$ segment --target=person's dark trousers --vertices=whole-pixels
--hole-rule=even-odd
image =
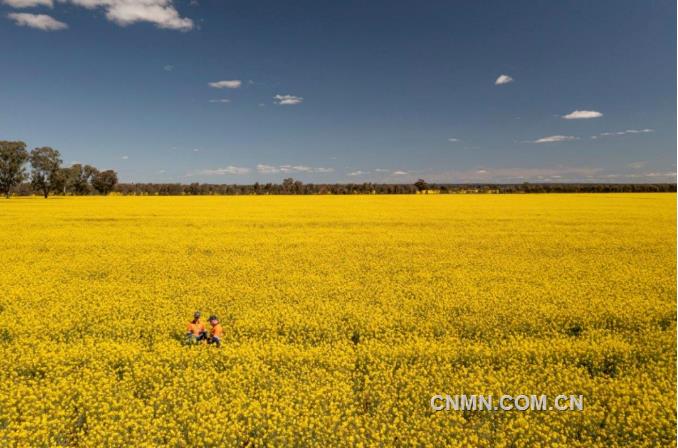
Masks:
[[[187,338],[188,342],[191,343],[197,343],[204,340],[207,340],[207,332],[203,332],[196,336],[191,333],[188,333]]]

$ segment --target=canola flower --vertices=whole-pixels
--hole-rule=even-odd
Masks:
[[[148,197],[16,198],[0,202],[0,440],[1,446],[412,446],[563,447],[676,446],[676,194],[563,195],[276,197]],[[428,400],[435,394],[582,394],[585,399],[583,412],[432,412]],[[195,309],[218,315],[225,331],[222,347],[184,345],[186,326]]]

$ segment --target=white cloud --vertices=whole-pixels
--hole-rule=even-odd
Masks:
[[[125,26],[139,22],[151,22],[159,28],[187,31],[193,29],[194,24],[191,19],[181,17],[175,7],[172,0],[57,0],[61,3],[68,3],[89,9],[104,8],[107,19],[121,26]],[[54,7],[54,0],[1,0],[4,4],[16,8],[24,8],[40,6]],[[18,24],[46,30],[64,29],[68,26],[57,21],[60,25],[51,22],[41,17],[42,22],[36,22],[36,18],[26,18],[22,20],[32,20],[33,26],[27,22],[20,23],[17,19],[13,18]]]
[[[201,150],[197,148],[195,148],[194,147],[193,152],[198,152]]]
[[[630,129],[623,132],[625,133],[633,133],[631,134],[640,133],[646,133],[655,132],[653,131],[655,130],[646,128],[646,129],[637,130],[635,129]]]
[[[675,168],[668,168],[661,170],[649,170],[643,161],[630,163],[626,166],[630,169],[626,172],[616,172],[592,166],[569,166],[561,165],[537,167],[493,167],[482,169],[435,171],[420,174],[426,181],[441,183],[487,182],[489,181],[501,183],[532,182],[664,182],[675,182],[676,178]]]
[[[2,3],[14,8],[28,8],[40,6],[44,6],[52,8],[53,6],[53,0],[3,0]]]
[[[280,172],[278,168],[274,166],[263,164],[258,164],[256,168],[259,173],[266,174],[275,173]]]
[[[604,174],[604,170],[593,167],[577,167],[556,165],[549,167],[504,167],[434,172],[425,174],[424,178],[432,182],[491,182],[510,183],[532,181],[543,182],[547,181],[572,182],[586,180],[598,179]]]
[[[311,167],[302,165],[290,166],[292,165],[281,165],[280,168],[282,172],[309,172],[313,169]]]
[[[510,76],[503,74],[501,74],[495,81],[495,85],[502,85],[510,83],[514,81],[514,79]]]
[[[165,71],[170,72],[174,70],[174,66],[170,64],[168,64],[163,67],[164,72]]]
[[[645,129],[628,129],[623,131],[611,132],[604,132],[597,135],[590,137],[596,139],[600,137],[615,136],[619,136],[629,134],[635,134],[650,133],[655,131],[647,128]]]
[[[562,116],[561,118],[569,120],[576,119],[589,119],[602,117],[603,115],[602,113],[597,111],[583,110],[576,110],[568,114]]]
[[[643,176],[651,178],[660,177],[664,177],[673,178],[675,179],[677,173],[675,172],[651,172],[647,173],[643,173]]]
[[[63,3],[69,3],[89,9],[102,8],[106,11],[106,18],[120,26],[125,26],[139,22],[148,22],[154,24],[159,28],[186,31],[193,29],[194,24],[191,19],[181,17],[173,4],[173,0],[58,0]]]
[[[461,140],[457,138],[448,138],[448,141],[451,142],[460,142]]]
[[[355,170],[357,171],[354,171],[347,173],[347,176],[355,177],[356,176],[361,176],[367,174],[366,172],[359,170]]]
[[[212,103],[230,103],[231,100],[229,99],[210,99],[209,102]]]
[[[120,158],[123,160],[128,160],[129,158],[129,156],[125,155],[124,155]]]
[[[303,102],[303,98],[301,97],[296,96],[292,95],[282,95],[278,94],[274,96],[275,104],[282,105],[294,105],[299,104]]]
[[[394,175],[399,176],[404,175],[408,175],[408,173],[404,171],[396,170],[398,171],[395,171],[391,174]]]
[[[278,166],[263,164],[258,164],[256,167],[257,172],[263,174],[286,173],[327,173],[334,172],[334,168],[318,167],[314,167],[303,165],[291,165],[287,164],[283,165],[276,165]]]
[[[636,161],[638,162],[633,162],[628,164],[627,166],[630,168],[635,169],[639,169],[644,168],[647,164],[647,162],[645,161]]]
[[[240,88],[242,84],[243,83],[239,80],[223,80],[221,81],[211,82],[210,81],[209,86],[213,88],[222,89],[226,88],[233,89]]]
[[[8,18],[13,19],[16,25],[29,27],[46,31],[57,31],[69,28],[67,24],[59,21],[48,15],[42,14],[16,13],[9,13]]]
[[[378,168],[374,170],[375,172],[382,173],[389,172],[390,170],[388,169]]]
[[[553,135],[555,136],[551,136],[543,137],[532,142],[535,143],[554,143],[570,141],[577,140],[578,138],[573,136]]]
[[[203,170],[199,172],[199,174],[211,176],[228,175],[243,175],[249,173],[250,169],[245,167],[241,167],[230,165],[223,168],[209,169]]]

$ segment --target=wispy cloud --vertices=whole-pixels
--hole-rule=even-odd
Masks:
[[[274,96],[274,100],[275,104],[282,105],[295,105],[299,104],[303,102],[303,98],[297,96],[286,94],[288,95],[282,95],[278,94]]]
[[[249,168],[230,165],[223,168],[210,169],[200,170],[197,174],[208,176],[238,175],[242,175],[247,174],[251,171]]]
[[[460,142],[461,140],[457,138],[448,138],[448,141],[451,142],[455,143],[456,142]]]
[[[514,80],[511,76],[503,74],[501,74],[495,81],[495,85],[504,85],[513,82]]]
[[[53,0],[3,0],[2,3],[11,7],[19,9],[20,8],[28,8],[42,6],[53,8]]]
[[[120,158],[123,160],[128,160],[129,158],[129,156],[128,155],[124,155]]]
[[[602,137],[617,136],[621,136],[629,134],[638,134],[651,133],[655,130],[647,128],[645,129],[628,129],[623,131],[611,132],[604,132],[597,135],[591,136],[592,139],[596,139]]]
[[[361,170],[355,170],[357,171],[348,172],[347,175],[353,177],[362,176],[369,173],[366,172]]]
[[[669,178],[674,182],[676,181],[676,177],[677,173],[675,171],[667,172],[655,172],[643,173],[642,176],[652,178]]]
[[[276,165],[258,164],[256,167],[257,172],[264,174],[287,173],[329,173],[334,172],[334,168],[318,167],[314,167],[303,165],[291,165],[287,164],[283,165]]]
[[[309,166],[301,165],[297,165],[293,166],[289,165],[283,165],[281,166],[280,167],[281,171],[286,172],[312,172],[313,168]]]
[[[604,115],[600,112],[591,110],[575,110],[572,112],[562,116],[561,118],[569,120],[578,119],[590,119],[602,117]]]
[[[555,135],[551,136],[543,137],[533,141],[532,143],[542,144],[543,143],[556,143],[577,140],[578,138],[579,137],[570,136],[558,135]]]
[[[391,171],[388,169],[380,168],[376,168],[374,171],[378,173],[385,173]]]
[[[401,176],[408,175],[409,173],[405,171],[399,170],[392,172],[392,175],[397,176]]]
[[[603,170],[595,167],[559,166],[553,167],[534,167],[488,168],[461,170],[455,170],[436,172],[424,175],[425,179],[435,182],[494,182],[517,183],[528,181],[547,182],[557,182],[591,180],[595,177],[603,174]]]
[[[174,70],[174,66],[170,64],[168,64],[163,67],[164,72],[165,71],[170,72]]]
[[[258,164],[256,168],[259,173],[266,174],[276,173],[280,171],[279,170],[278,167],[270,165],[262,164]]]
[[[224,80],[220,81],[210,82],[209,85],[210,87],[218,89],[222,89],[226,88],[233,89],[240,88],[242,84],[242,80]]]
[[[545,183],[572,182],[675,182],[675,168],[658,171],[648,170],[641,161],[639,164],[633,163],[628,166],[629,170],[619,172],[593,166],[572,166],[562,165],[535,167],[485,167],[478,169],[418,172],[416,177],[421,177],[431,182],[442,183],[468,183],[483,182],[506,183],[539,182]]]
[[[55,31],[67,29],[68,25],[66,23],[59,21],[48,15],[42,14],[16,13],[9,13],[7,17],[14,21],[16,25],[38,29],[44,31]]]
[[[229,99],[210,99],[209,102],[212,103],[229,103],[232,101]]]
[[[626,166],[632,169],[640,169],[644,168],[647,164],[647,161],[638,161],[630,163]]]
[[[106,12],[106,18],[110,21],[121,26],[125,26],[140,22],[146,22],[154,24],[157,28],[185,31],[193,30],[194,24],[190,18],[181,17],[175,7],[172,0],[143,0],[139,1],[127,0],[59,0],[60,2],[72,4],[90,9],[103,8]]]

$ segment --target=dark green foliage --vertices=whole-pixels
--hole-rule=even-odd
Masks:
[[[429,185],[428,184],[425,180],[421,179],[418,180],[418,181],[414,183],[414,185],[417,189],[419,192],[424,191],[429,189]]]
[[[30,162],[32,167],[31,176],[31,184],[35,191],[41,192],[46,199],[50,192],[58,192],[60,186],[64,184],[60,165],[62,162],[59,151],[49,147],[40,147],[32,150],[30,154]]]
[[[366,182],[361,184],[306,184],[290,178],[279,184],[268,183],[264,184],[256,183],[251,185],[203,184],[199,183],[183,184],[125,183],[116,185],[114,190],[124,195],[273,195],[315,195],[328,194],[339,195],[362,194],[415,194],[421,190],[413,184],[379,184]],[[676,184],[438,184],[434,185],[426,183],[427,190],[435,190],[442,194],[472,193],[477,194],[562,193],[671,192],[676,192]]]
[[[24,165],[28,160],[29,156],[26,150],[26,143],[19,141],[0,141],[0,192],[7,197],[9,197],[13,187],[21,183],[26,178]]]
[[[64,168],[65,186],[65,191],[77,195],[84,195],[88,194],[93,190],[90,184],[93,178],[99,171],[94,167],[89,165],[74,164],[69,168]]]
[[[98,172],[93,175],[91,182],[92,186],[95,190],[101,194],[106,195],[112,191],[118,181],[116,172],[112,170],[105,170],[107,171]]]

